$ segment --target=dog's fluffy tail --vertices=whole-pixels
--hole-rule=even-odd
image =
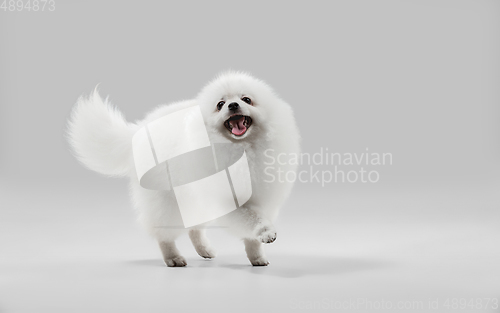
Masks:
[[[127,123],[122,113],[110,104],[107,99],[103,100],[95,89],[89,97],[80,97],[72,111],[67,127],[67,137],[70,144],[77,159],[88,168],[102,174],[110,176],[124,176],[128,174],[132,165],[132,137],[138,127],[135,124]]]

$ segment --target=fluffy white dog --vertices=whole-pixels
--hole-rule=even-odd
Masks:
[[[253,196],[243,206],[216,220],[217,224],[226,227],[228,231],[243,239],[248,258],[253,266],[265,266],[269,264],[263,250],[263,244],[275,242],[276,232],[273,222],[277,217],[280,208],[290,193],[293,182],[275,180],[278,175],[277,171],[296,172],[296,164],[268,164],[281,153],[290,154],[299,153],[299,134],[291,107],[277,96],[267,84],[244,73],[227,71],[205,86],[195,99],[160,106],[151,112],[141,121],[134,123],[127,123],[120,112],[109,104],[107,100],[103,101],[96,91],[88,97],[81,97],[74,108],[68,124],[68,139],[78,160],[90,169],[108,176],[129,176],[131,196],[141,222],[149,233],[157,239],[162,252],[165,264],[172,267],[185,266],[186,262],[176,247],[175,240],[182,233],[187,232],[198,254],[205,258],[215,258],[215,251],[210,245],[205,233],[205,224],[184,229],[182,220],[173,191],[155,191],[144,189],[139,185],[132,154],[132,137],[139,128],[154,120],[181,109],[196,105],[200,106],[209,136],[212,142],[228,142],[245,149],[251,171]]]

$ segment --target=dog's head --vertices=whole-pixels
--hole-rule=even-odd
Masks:
[[[247,74],[238,72],[227,72],[222,74],[204,88],[198,96],[197,100],[202,110],[207,128],[212,133],[216,132],[234,141],[238,141],[250,137],[255,138],[265,134],[269,134],[272,128],[268,121],[274,116],[273,112],[280,103],[279,98],[275,95],[270,87],[263,82]]]

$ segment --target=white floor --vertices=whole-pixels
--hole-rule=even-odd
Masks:
[[[144,234],[136,223],[122,184],[115,188],[116,181],[107,186],[68,188],[63,192],[54,192],[58,188],[41,186],[39,191],[28,195],[12,190],[3,195],[0,217],[0,312],[178,312],[182,311],[223,312],[252,312],[265,309],[274,312],[301,311],[374,312],[497,312],[500,295],[500,235],[499,218],[500,198],[494,185],[479,186],[473,190],[464,187],[442,188],[433,187],[409,190],[314,192],[296,191],[278,221],[278,240],[267,248],[271,266],[263,268],[253,268],[246,259],[242,243],[226,234],[222,229],[210,229],[209,235],[219,254],[215,260],[204,260],[196,255],[186,236],[179,240],[178,246],[188,261],[187,268],[168,268],[163,265],[155,242]],[[113,192],[102,193],[107,188]]]

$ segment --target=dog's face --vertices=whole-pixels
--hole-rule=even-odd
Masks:
[[[251,95],[247,94],[235,95],[228,94],[222,96],[216,107],[215,115],[219,115],[216,119],[219,123],[223,121],[222,125],[227,129],[228,135],[235,139],[243,139],[250,134],[253,121],[252,116],[253,115],[250,106],[254,106],[255,102],[252,100]]]
[[[257,138],[270,131],[268,121],[271,117],[270,111],[277,98],[266,84],[246,74],[238,73],[227,73],[220,76],[214,81],[207,85],[198,96],[198,102],[202,110],[207,128],[212,133],[217,133],[233,141],[238,141],[250,138]]]

